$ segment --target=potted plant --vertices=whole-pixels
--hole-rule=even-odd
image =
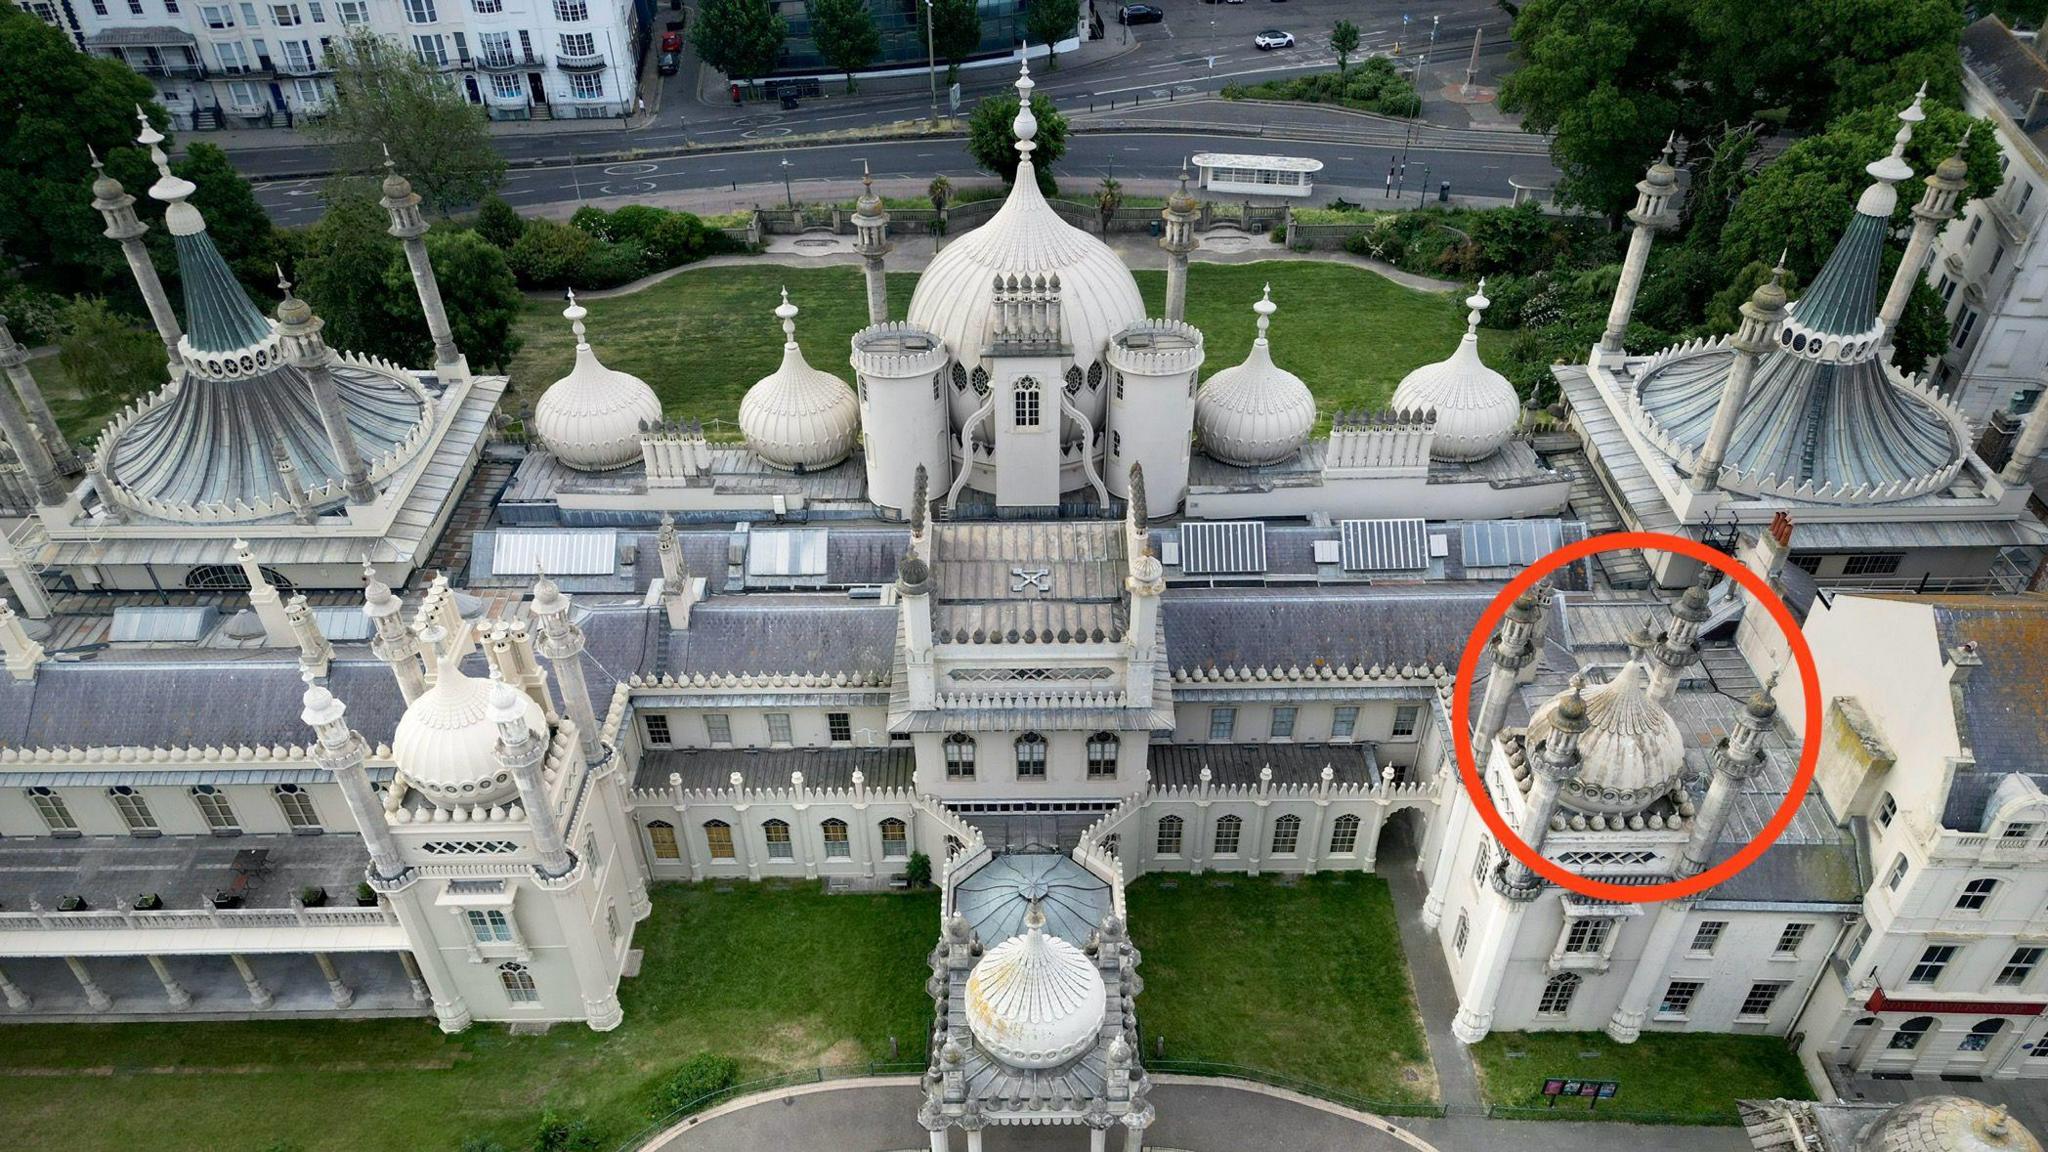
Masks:
[[[136,899],[134,905],[134,909],[143,911],[160,910],[164,907],[161,895],[152,892],[139,895]]]
[[[327,900],[327,893],[325,888],[321,886],[306,886],[299,890],[300,901],[304,907],[319,907],[324,906]]]
[[[61,896],[58,907],[59,911],[66,912],[78,912],[90,910],[87,902],[81,895],[74,895]]]
[[[355,900],[357,905],[366,907],[375,906],[378,902],[378,896],[374,889],[366,882],[358,882],[355,887]]]

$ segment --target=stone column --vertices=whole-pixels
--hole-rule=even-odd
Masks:
[[[1472,972],[1452,1025],[1453,1034],[1461,1043],[1474,1044],[1484,1039],[1490,1030],[1497,1000],[1521,920],[1528,908],[1529,899],[1503,894],[1501,905],[1495,915],[1485,918],[1474,946]]]
[[[1926,192],[1912,210],[1914,222],[1907,244],[1879,312],[1884,341],[1887,348],[1915,284],[1920,281],[1934,238],[1954,215],[1968,176],[1966,154],[1971,129],[1966,129],[1954,153],[1939,164],[1934,174],[1925,179]]]
[[[407,873],[379,795],[373,789],[366,772],[367,742],[346,723],[346,707],[326,688],[312,683],[311,674],[303,674],[309,685],[302,699],[302,720],[319,735],[314,753],[316,762],[333,776],[365,841],[371,858],[369,878],[373,881],[397,881]]]
[[[1644,948],[1622,998],[1606,1027],[1606,1034],[1618,1043],[1632,1043],[1639,1038],[1644,1023],[1649,1015],[1651,1000],[1662,983],[1691,907],[1689,900],[1667,900],[1659,906]]]
[[[191,1004],[192,998],[189,992],[176,980],[162,957],[154,954],[146,956],[147,961],[160,982],[167,996],[170,1007],[174,1009],[184,1009]]]
[[[574,866],[548,796],[541,769],[548,742],[528,726],[524,696],[501,679],[494,679],[486,715],[499,729],[498,761],[515,782],[534,840],[537,868],[543,877],[561,877]]]
[[[290,282],[279,278],[285,297],[277,309],[278,332],[284,357],[306,377],[316,410],[342,475],[347,501],[353,506],[373,503],[378,497],[352,429],[331,368],[334,357],[320,333],[324,325],[308,304],[292,295]]]
[[[39,665],[45,658],[45,649],[41,644],[30,637],[6,599],[0,597],[0,656],[10,676],[15,680],[34,681]]]
[[[326,982],[333,1002],[336,1008],[347,1008],[352,1004],[355,994],[352,988],[343,981],[331,957],[325,952],[315,952],[313,956]]]
[[[296,647],[297,641],[277,591],[268,584],[260,565],[253,556],[249,542],[244,539],[236,539],[232,545],[237,563],[241,568],[249,584],[249,602],[264,627],[266,645],[272,647]]]
[[[540,629],[540,637],[536,647],[550,662],[565,709],[576,727],[579,741],[586,763],[598,761],[602,754],[599,728],[580,657],[586,647],[585,635],[572,618],[570,600],[543,574],[536,583],[530,610]]]
[[[32,619],[48,619],[52,614],[52,607],[36,572],[30,568],[9,537],[0,532],[0,574],[22,613]]]
[[[1490,653],[1492,666],[1472,734],[1472,753],[1476,764],[1483,770],[1494,740],[1504,723],[1520,671],[1535,661],[1538,624],[1542,617],[1541,586],[1528,589],[1519,596],[1506,613]]]
[[[364,563],[365,587],[364,614],[371,619],[375,632],[370,644],[373,654],[392,668],[404,701],[409,704],[426,690],[425,675],[421,661],[419,638],[403,619],[403,602],[378,577],[375,569],[366,558]]]
[[[1179,176],[1179,189],[1170,196],[1162,213],[1164,228],[1159,244],[1168,254],[1165,319],[1184,322],[1189,256],[1200,243],[1194,232],[1194,224],[1199,217],[1199,205],[1188,191],[1189,172],[1184,164]]]
[[[148,230],[134,211],[134,198],[126,193],[121,184],[105,174],[102,163],[95,154],[92,165],[98,175],[93,184],[94,206],[108,223],[104,235],[118,242],[145,301],[173,372],[181,365],[180,343],[182,336],[176,314],[142,239]]]
[[[408,980],[414,1002],[423,1005],[430,1003],[432,998],[429,988],[423,977],[419,963],[411,951],[402,951],[397,953],[403,970]]]
[[[1108,1130],[1107,1125],[1095,1126],[1091,1121],[1089,1133],[1089,1144],[1090,1152],[1107,1152],[1107,1138]]]
[[[65,962],[69,968],[85,994],[90,1005],[95,1011],[105,1011],[112,1005],[112,999],[95,982],[81,959],[67,955]]]
[[[889,321],[884,259],[892,247],[887,235],[889,217],[882,200],[873,193],[871,180],[864,161],[863,194],[859,199],[852,219],[856,234],[855,251],[862,257],[869,325],[880,324]]]
[[[469,373],[466,361],[457,349],[424,239],[429,229],[419,210],[421,198],[413,192],[408,181],[396,173],[394,163],[386,156],[387,176],[383,182],[381,203],[392,219],[389,234],[401,239],[412,276],[435,347],[436,375],[445,381],[457,382],[467,379]]]
[[[950,1152],[949,1128],[943,1124],[929,1129],[929,1141],[932,1152]]]
[[[0,364],[18,396],[30,423],[39,430],[58,470],[67,477],[79,474],[84,467],[78,455],[65,438],[40,388],[27,365],[29,353],[12,336],[5,316],[0,316]]]
[[[1740,308],[1741,323],[1731,342],[1735,355],[1706,440],[1695,463],[1689,483],[1694,490],[1704,492],[1714,490],[1758,364],[1762,356],[1773,347],[1786,314],[1787,295],[1782,285],[1785,270],[1782,256],[1769,281],[1759,287]]]
[[[1760,747],[1764,736],[1774,727],[1778,707],[1773,696],[1776,674],[1750,697],[1724,745],[1716,751],[1708,790],[1692,821],[1689,838],[1681,860],[1681,870],[1688,876],[1706,869],[1736,799],[1747,783],[1759,773],[1766,762]]]
[[[1713,568],[1702,565],[1696,579],[1685,591],[1671,610],[1661,644],[1650,650],[1648,695],[1659,704],[1668,704],[1674,697],[1686,669],[1697,663],[1701,657],[1698,641],[1699,629],[1711,616],[1708,586],[1714,576]]]
[[[2000,481],[2009,486],[2020,487],[2029,484],[2032,467],[2048,445],[2048,396],[2044,396],[2027,416],[2022,430],[2000,475]]]
[[[48,507],[61,506],[69,495],[49,445],[11,386],[0,385],[0,434],[13,449],[37,495],[38,504]],[[15,355],[25,361],[26,354],[13,344],[9,335],[8,347],[0,347],[0,364],[6,364],[10,378],[18,372],[26,376],[26,369],[10,362]]]
[[[1145,1132],[1154,1118],[1154,1109],[1147,1103],[1141,1110],[1134,1109],[1123,1117],[1124,1131],[1123,1152],[1142,1152]]]
[[[260,1009],[267,1009],[273,1005],[274,997],[261,981],[253,967],[243,955],[238,953],[231,953],[230,957],[243,981],[254,1006]]]
[[[1608,356],[1623,353],[1623,341],[1646,268],[1654,234],[1676,225],[1676,216],[1668,210],[1677,185],[1672,159],[1676,135],[1665,144],[1661,157],[1648,168],[1644,180],[1636,185],[1639,195],[1636,207],[1627,215],[1633,227],[1617,289],[1597,352]]]
[[[296,594],[285,604],[285,614],[300,648],[299,666],[303,675],[310,675],[316,678],[325,676],[334,654],[332,645],[320,630],[306,597],[302,594]]]
[[[1452,880],[1454,864],[1458,846],[1464,835],[1474,800],[1459,801],[1465,790],[1461,780],[1445,786],[1454,789],[1449,802],[1452,806],[1432,870],[1427,894],[1420,916],[1425,927],[1435,929],[1441,921],[1446,895]]]
[[[4,971],[0,969],[0,995],[4,995],[7,1006],[13,1011],[25,1011],[33,1006],[33,998],[11,980]]]

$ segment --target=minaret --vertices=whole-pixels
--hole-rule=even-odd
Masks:
[[[1130,597],[1126,645],[1128,673],[1127,692],[1130,707],[1145,708],[1152,705],[1155,666],[1159,654],[1158,633],[1161,600],[1166,587],[1161,562],[1150,554],[1149,549],[1131,557],[1125,584]]]
[[[685,630],[689,627],[691,611],[695,603],[701,598],[702,582],[691,575],[678,536],[673,516],[664,512],[657,536],[657,548],[663,575],[663,602],[669,626],[676,630]]]
[[[533,834],[537,870],[545,879],[565,876],[574,866],[546,790],[541,766],[549,743],[544,734],[536,734],[528,724],[526,696],[494,673],[486,716],[499,730],[498,763],[513,779]]]
[[[1184,322],[1189,255],[1200,244],[1193,227],[1199,215],[1199,205],[1188,190],[1189,174],[1184,160],[1177,191],[1168,197],[1162,216],[1164,228],[1159,244],[1168,254],[1165,319]]]
[[[1961,194],[1967,183],[1968,169],[1966,154],[1971,129],[1966,128],[1953,154],[1939,163],[1934,173],[1925,180],[1926,192],[1912,210],[1914,223],[1902,257],[1880,309],[1879,317],[1887,347],[1902,315],[1914,285],[1919,282],[1935,237],[1955,215]],[[1923,83],[1913,105],[1899,115],[1911,125],[1925,118],[1920,106],[1926,90]]]
[[[299,664],[303,674],[309,674],[317,678],[326,676],[334,654],[333,647],[321,631],[306,597],[302,594],[296,594],[285,604],[285,613],[300,649]]]
[[[899,565],[898,602],[902,619],[909,704],[912,709],[930,709],[936,707],[936,681],[934,655],[934,630],[931,601],[932,585],[929,564],[914,552],[906,552]]]
[[[179,347],[182,334],[176,314],[143,241],[149,227],[140,221],[134,209],[135,198],[127,194],[120,183],[105,174],[102,162],[94,152],[92,166],[98,175],[93,184],[94,207],[100,211],[107,223],[104,235],[118,242],[136,280],[173,371],[183,362]],[[144,132],[140,142],[148,144],[163,139],[155,134],[144,117]]]
[[[16,393],[16,388],[0,383],[0,434],[13,449],[36,493],[39,505],[54,507],[63,505],[69,494],[49,445]],[[26,352],[16,343],[4,326],[0,326],[0,363],[4,364],[10,380],[18,374],[26,378]]]
[[[1715,489],[1759,359],[1775,345],[1780,327],[1786,315],[1787,295],[1783,287],[1784,259],[1782,255],[1768,282],[1758,287],[1740,309],[1741,323],[1731,343],[1735,356],[1708,435],[1696,461],[1689,483],[1695,491],[1706,492]]]
[[[1646,268],[1654,233],[1674,227],[1678,218],[1668,210],[1677,186],[1676,173],[1672,163],[1676,133],[1667,142],[1660,157],[1648,167],[1644,179],[1637,184],[1638,202],[1627,217],[1634,225],[1606,326],[1596,352],[1600,356],[1619,356],[1623,351],[1623,341]]]
[[[264,627],[266,645],[272,647],[292,647],[297,645],[295,633],[283,608],[279,594],[268,582],[259,563],[253,556],[249,542],[239,538],[233,541],[234,559],[241,569],[249,585],[248,595],[250,604]]]
[[[371,640],[371,648],[374,655],[391,667],[405,701],[408,705],[426,690],[418,637],[403,619],[403,604],[389,586],[380,580],[372,563],[366,558],[363,565],[365,581],[365,601],[363,612],[371,620],[375,633]]]
[[[10,676],[15,680],[30,681],[35,679],[38,666],[45,658],[45,648],[28,635],[25,627],[6,599],[0,597],[0,655]]]
[[[40,433],[58,471],[64,476],[76,476],[85,468],[77,453],[65,438],[39,386],[28,367],[28,351],[13,338],[5,316],[0,316],[0,366],[11,383],[29,421]]]
[[[1701,656],[1698,638],[1700,628],[1711,616],[1708,590],[1714,578],[1713,568],[1702,565],[1697,577],[1672,607],[1661,643],[1651,653],[1648,696],[1659,704],[1667,704],[1673,699],[1686,669],[1699,662]]]
[[[889,215],[883,202],[873,191],[871,175],[863,161],[863,195],[859,198],[852,220],[856,234],[855,251],[862,257],[868,309],[869,324],[881,324],[888,320],[887,289],[883,259],[893,247],[888,238]]]
[[[320,334],[324,324],[308,304],[293,295],[292,286],[280,269],[279,285],[285,295],[277,310],[278,330],[284,355],[306,378],[322,425],[342,472],[347,501],[354,506],[375,502],[377,494],[357,444],[331,368],[335,357]]]
[[[2030,481],[2030,474],[2034,464],[2048,445],[2048,397],[2037,403],[2025,420],[2023,428],[1999,477],[2002,483],[2014,487],[2025,487]]]
[[[1579,738],[1590,727],[1583,692],[1586,682],[1582,673],[1572,677],[1569,691],[1554,713],[1551,735],[1539,747],[1525,749],[1531,768],[1530,785],[1525,795],[1525,809],[1518,833],[1531,850],[1540,853],[1557,810],[1562,786],[1577,777],[1580,769]],[[1518,859],[1507,865],[1510,888],[1526,888],[1538,882],[1534,872]]]
[[[543,574],[536,580],[530,611],[539,628],[537,650],[549,660],[565,710],[575,725],[585,761],[594,763],[602,757],[600,732],[581,659],[586,647],[585,635],[570,613],[571,603],[555,583]]]
[[[297,475],[297,470],[282,435],[273,434],[271,438],[271,454],[276,466],[280,484],[286,497],[294,512],[294,522],[301,525],[311,525],[317,519],[306,490]],[[114,506],[109,498],[109,507]]]
[[[1490,647],[1491,668],[1472,735],[1472,746],[1475,763],[1483,772],[1494,740],[1504,724],[1508,706],[1522,670],[1534,662],[1537,655],[1538,626],[1542,616],[1542,589],[1535,585],[1518,596],[1505,615],[1494,643]]]
[[[420,199],[406,179],[398,174],[387,150],[385,164],[387,175],[382,184],[382,204],[391,218],[390,234],[400,239],[435,347],[435,369],[437,377],[444,381],[465,381],[469,373],[468,365],[456,346],[424,239],[429,229],[419,209]]]

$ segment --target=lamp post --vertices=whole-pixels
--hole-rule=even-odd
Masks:
[[[934,0],[923,0],[926,11],[928,59],[928,72],[930,103],[929,121],[936,127],[937,122],[936,103],[935,22],[935,13]]]
[[[785,158],[780,161],[780,166],[785,184],[786,206],[793,211],[794,206],[790,175],[791,163]]]

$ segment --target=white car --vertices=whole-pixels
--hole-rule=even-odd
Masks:
[[[1295,38],[1288,32],[1276,30],[1268,30],[1258,34],[1254,41],[1256,47],[1260,50],[1269,50],[1295,47]]]

